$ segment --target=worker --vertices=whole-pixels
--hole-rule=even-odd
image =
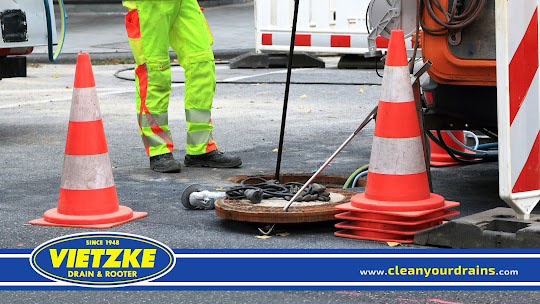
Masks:
[[[216,85],[214,56],[211,47],[213,40],[206,20],[196,0],[176,0],[140,1],[123,1],[123,5],[129,9],[125,21],[129,41],[136,63],[135,71],[137,118],[146,152],[150,159],[150,166],[154,171],[167,173],[180,172],[181,168],[180,162],[173,157],[173,142],[168,124],[168,108],[171,89],[171,73],[169,47],[177,54],[178,61],[185,71],[184,104],[187,126],[185,166],[195,166],[225,168],[239,167],[243,163],[239,157],[225,154],[219,151],[212,135],[211,109]]]

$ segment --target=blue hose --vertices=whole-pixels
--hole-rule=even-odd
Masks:
[[[48,0],[44,0],[44,4],[45,8],[47,29],[48,45],[48,56],[50,62],[55,62],[61,53],[64,45],[66,20],[67,16],[63,0],[58,0],[59,6],[61,13],[61,33],[60,38],[56,52],[53,51],[53,29],[51,9],[50,5]]]
[[[494,143],[492,143],[480,144],[478,147],[479,150],[486,150],[496,148],[498,147],[498,143],[496,142]]]

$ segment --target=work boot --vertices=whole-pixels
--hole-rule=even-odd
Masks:
[[[167,173],[179,173],[181,170],[181,164],[174,158],[172,153],[167,153],[165,154],[157,155],[150,158],[150,168],[156,172]]]
[[[201,167],[224,168],[233,168],[238,167],[242,164],[242,160],[239,157],[226,155],[224,153],[217,150],[200,155],[185,155],[184,165],[187,167]]]

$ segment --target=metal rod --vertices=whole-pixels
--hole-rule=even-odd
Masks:
[[[289,208],[294,202],[301,194],[318,176],[335,158],[349,143],[375,116],[379,107],[375,107],[362,123],[347,139],[326,161],[313,175],[291,199],[283,209],[284,211],[288,211]]]
[[[431,171],[430,162],[430,156],[427,148],[430,143],[426,143],[426,139],[425,132],[423,114],[423,109],[421,97],[421,91],[420,78],[423,74],[427,72],[432,65],[432,62],[428,60],[420,69],[414,76],[413,87],[419,125],[422,136],[422,143],[423,147],[425,164],[430,192],[433,192],[433,187]]]
[[[289,96],[290,85],[291,79],[293,60],[294,51],[296,34],[298,15],[299,5],[299,0],[294,0],[295,2],[293,22],[291,36],[290,50],[289,51],[288,58],[287,75],[284,100],[282,113],[281,128],[279,142],[277,159],[276,166],[275,175],[274,179],[280,182],[280,172],[282,156],[284,139],[285,130],[287,113]]]

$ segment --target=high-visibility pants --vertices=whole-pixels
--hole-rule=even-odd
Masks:
[[[196,0],[162,0],[158,1],[124,1],[124,5],[130,9],[126,16],[125,21],[129,41],[136,63],[135,75],[136,83],[136,101],[138,122],[143,142],[148,156],[152,156],[173,152],[173,142],[168,125],[168,108],[171,89],[171,75],[169,47],[177,54],[178,61],[185,71],[185,82],[184,103],[187,124],[186,153],[192,155],[199,155],[218,149],[212,137],[211,108],[216,85],[214,56],[211,48],[212,37],[205,19]]]

